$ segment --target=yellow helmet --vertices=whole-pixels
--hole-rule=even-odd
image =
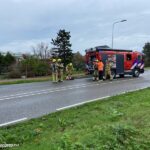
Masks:
[[[59,62],[61,62],[61,59],[56,60]]]
[[[96,62],[98,62],[98,59],[93,60]]]
[[[53,63],[56,62],[56,59],[53,59],[52,61]]]
[[[72,66],[72,63],[69,63],[69,66]]]

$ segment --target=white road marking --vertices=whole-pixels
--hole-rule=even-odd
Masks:
[[[98,83],[91,83],[83,84],[71,85],[58,88],[54,88],[42,90],[29,92],[25,93],[20,93],[12,95],[0,97],[0,101],[8,100],[18,98],[33,96],[38,95],[46,94],[56,92],[62,91],[75,89],[87,87],[94,86],[109,84],[116,83],[116,82],[119,83],[131,80],[136,80],[134,79],[127,79],[129,80],[124,80],[114,81],[113,83],[113,81],[102,83],[104,82]]]
[[[111,96],[100,97],[95,99],[84,101],[85,102],[78,103],[71,105],[63,107],[56,109],[56,111],[59,111],[67,109],[78,106],[84,105],[84,104],[96,101],[100,100],[104,100],[110,97],[115,96],[115,95],[109,95]],[[20,119],[8,122],[1,124],[0,123],[0,127],[2,127],[6,126],[20,122],[27,120],[27,118],[22,118]],[[148,86],[146,87],[144,87],[132,90],[122,92],[118,94],[115,94],[118,95],[125,94],[125,93],[137,91],[150,87]],[[100,84],[95,84],[98,85]]]
[[[107,84],[106,81],[105,83],[99,83],[104,85]]]
[[[145,87],[144,87],[132,90],[122,92],[118,94],[108,96],[96,98],[96,99],[89,100],[79,103],[78,103],[71,105],[63,107],[56,109],[56,111],[59,111],[67,109],[74,107],[83,105],[87,103],[94,102],[95,101],[102,100],[106,99],[110,97],[119,95],[124,94],[131,92],[133,92],[137,91],[142,90],[149,87],[149,86]]]
[[[13,94],[15,95],[4,96],[0,97],[0,98],[4,98],[17,96],[30,94],[42,92],[51,90],[55,90],[63,88],[67,88],[77,86],[87,85],[90,84],[90,83],[86,84],[82,84],[74,85],[67,86],[56,88],[51,88],[43,90],[35,91],[23,93]]]
[[[65,110],[63,109],[68,109],[73,107],[82,105],[88,103],[96,101],[103,99],[109,98],[111,96],[107,96],[103,97],[100,97],[95,99],[89,100],[84,102],[78,103],[71,105],[60,108],[56,109],[58,111]]]
[[[31,94],[33,93],[29,94],[24,95],[26,94],[23,95],[13,96],[8,97],[10,96],[4,98],[0,98],[0,101],[8,100],[18,98],[26,97],[38,95],[46,94],[56,92],[68,90],[81,88],[86,87],[95,86],[96,85],[100,85],[98,84],[88,84],[90,85],[76,86],[68,88],[60,88],[53,90],[50,91],[48,90],[44,92],[35,93]]]
[[[13,124],[23,121],[27,120],[27,118],[23,118],[21,119],[20,119],[12,121],[6,123],[0,124],[0,128],[1,127]]]
[[[133,90],[129,90],[124,93],[126,93],[133,92],[145,89],[150,87],[150,86],[144,86],[146,87],[138,88]],[[123,92],[122,91],[122,93],[123,93]]]

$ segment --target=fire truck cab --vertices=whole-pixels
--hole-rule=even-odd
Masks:
[[[106,60],[109,60],[112,64],[112,69],[111,67],[112,74],[114,78],[118,75],[121,77],[125,77],[123,76],[127,74],[129,75],[132,75],[134,77],[140,77],[138,76],[142,73],[144,73],[144,54],[139,52],[130,50],[112,49],[108,47],[101,46],[97,46],[99,47],[96,47],[85,50],[86,54],[85,59],[86,57],[86,68],[87,74],[92,74],[94,70],[93,65],[93,61],[96,59],[100,60],[101,59],[105,66]],[[105,69],[105,67],[103,68]]]

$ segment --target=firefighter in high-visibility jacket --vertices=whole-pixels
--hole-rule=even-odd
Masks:
[[[63,82],[63,71],[64,67],[62,61],[61,63],[61,59],[59,59],[57,60],[58,64],[58,80],[59,82]]]
[[[98,81],[99,80],[99,76],[98,65],[98,59],[95,59],[93,63],[94,72],[93,77],[93,81]]]
[[[67,76],[66,79],[69,80],[73,79],[72,75],[73,73],[74,67],[73,69],[73,64],[71,63],[69,63],[66,67]]]
[[[108,60],[106,60],[105,71],[105,79],[108,79],[108,77],[111,81],[112,80],[111,69],[111,62]]]
[[[101,59],[100,59],[98,63],[98,67],[99,77],[99,81],[102,81],[103,80],[103,76],[104,72],[103,73],[104,69],[104,65]]]
[[[51,66],[52,74],[52,80],[54,83],[58,82],[58,65],[56,59],[53,59],[52,62]]]

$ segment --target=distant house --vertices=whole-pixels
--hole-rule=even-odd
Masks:
[[[12,55],[17,59],[15,60],[19,62],[24,59],[23,56],[23,54],[19,53],[14,53]]]
[[[6,56],[7,53],[3,52],[0,52],[3,56]]]

